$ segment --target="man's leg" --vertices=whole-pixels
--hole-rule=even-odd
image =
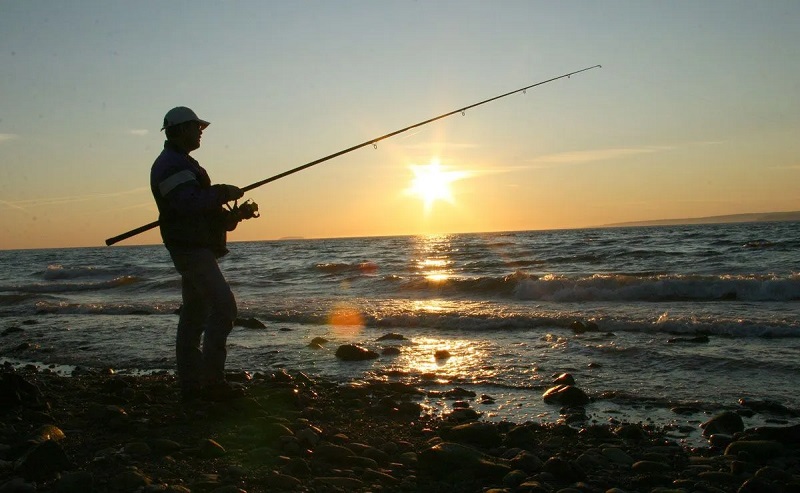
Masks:
[[[182,276],[182,304],[176,337],[176,357],[178,377],[182,392],[187,395],[197,390],[201,385],[200,377],[202,369],[202,353],[200,347],[201,338],[208,316],[207,305],[200,291],[195,288],[196,283],[192,281],[191,269],[185,269],[186,274]]]
[[[202,370],[197,374],[204,384],[211,383],[219,383],[224,381],[224,368],[227,354],[226,349],[227,338],[231,331],[237,312],[235,300],[228,284],[219,268],[214,254],[208,250],[195,250],[188,254],[180,254],[180,261],[176,261],[176,267],[180,262],[179,270],[183,276],[184,282],[189,285],[193,300],[199,300],[208,316],[205,320],[202,351]],[[200,334],[191,332],[191,340],[187,333],[186,346],[198,347]],[[192,355],[194,365],[199,353],[193,350]]]

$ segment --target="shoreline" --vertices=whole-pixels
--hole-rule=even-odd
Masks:
[[[341,384],[283,370],[267,373],[229,372],[228,378],[246,387],[246,398],[223,403],[180,403],[174,376],[166,372],[143,375],[120,375],[110,369],[77,369],[69,377],[31,365],[6,363],[0,374],[0,491],[117,492],[260,492],[273,491],[522,492],[580,491],[588,492],[679,491],[797,491],[800,486],[800,425],[745,429],[732,413],[723,413],[708,421],[705,431],[714,431],[708,447],[686,447],[667,437],[665,430],[648,424],[614,423],[579,425],[480,421],[466,398],[453,388],[453,412],[440,417],[426,416],[420,403],[421,391],[412,385],[361,381]]]

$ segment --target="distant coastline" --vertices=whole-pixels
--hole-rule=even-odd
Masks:
[[[800,221],[800,211],[791,211],[788,212],[752,213],[689,218],[653,220],[625,222],[621,223],[604,224],[598,227],[620,227],[674,225],[713,224],[754,222],[789,222]]]

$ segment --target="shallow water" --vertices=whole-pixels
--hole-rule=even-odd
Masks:
[[[221,264],[238,298],[241,317],[255,317],[268,325],[266,329],[236,328],[230,339],[229,367],[258,371],[284,367],[345,381],[353,379],[402,380],[434,390],[464,387],[495,398],[494,404],[471,403],[489,419],[558,420],[559,408],[542,403],[541,395],[556,374],[568,371],[595,401],[586,408],[590,418],[602,421],[613,418],[689,427],[680,436],[694,441],[698,423],[721,409],[737,409],[739,398],[772,400],[792,409],[800,409],[800,357],[800,276],[798,270],[800,223],[760,223],[752,224],[605,229],[460,235],[233,243]],[[172,368],[180,282],[162,246],[0,251],[0,331],[19,326],[23,331],[0,337],[0,355],[15,359],[145,370]],[[332,356],[338,344],[359,343],[379,351],[384,345],[399,345],[400,355],[363,363],[343,363]],[[568,327],[575,320],[595,322],[600,332],[577,334]],[[795,418],[785,415],[759,414],[747,419],[750,425]],[[675,415],[669,408],[689,404],[701,410],[693,415]],[[376,338],[390,332],[403,334],[407,341],[379,343]],[[689,338],[709,334],[708,343],[668,342],[673,337]],[[319,336],[330,339],[321,351],[307,348],[308,341]],[[453,401],[430,399],[431,410],[446,411]],[[447,349],[451,358],[437,361],[434,352]],[[23,342],[34,343],[34,350],[14,350]]]

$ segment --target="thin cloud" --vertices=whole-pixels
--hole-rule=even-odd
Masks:
[[[145,129],[132,129],[128,131],[131,135],[138,136],[145,136],[149,134],[149,130]]]
[[[15,140],[19,138],[19,135],[16,134],[0,133],[0,143],[8,141]]]
[[[440,151],[443,149],[471,149],[479,147],[476,144],[470,143],[448,142],[444,141],[435,141],[431,142],[428,142],[404,146],[405,148],[413,150],[433,150]]]
[[[624,158],[630,156],[655,153],[668,151],[673,149],[673,147],[667,146],[647,146],[649,147],[627,148],[613,148],[559,153],[536,157],[528,161],[531,164],[538,167],[548,167],[561,165],[582,164],[592,162]]]
[[[0,199],[0,204],[12,209],[23,210],[32,207],[80,202],[123,196],[124,195],[137,194],[149,189],[149,187],[140,187],[133,189],[124,191],[108,193],[90,194],[77,196],[53,197],[34,199],[28,199],[12,202]]]

